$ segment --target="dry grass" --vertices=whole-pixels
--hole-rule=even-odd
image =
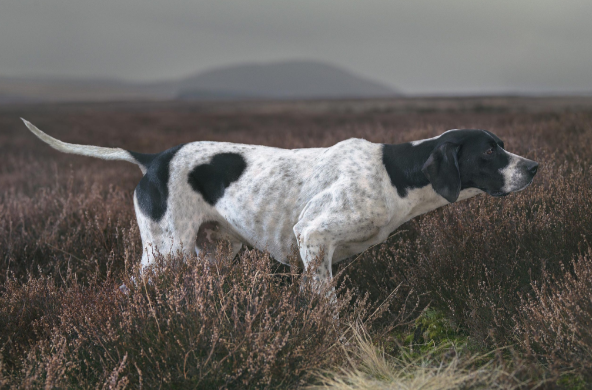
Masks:
[[[515,368],[502,361],[495,359],[495,354],[465,354],[464,348],[449,344],[445,344],[419,355],[402,350],[397,356],[390,356],[374,344],[364,328],[356,324],[353,328],[352,345],[343,349],[348,358],[347,365],[336,372],[320,373],[318,377],[321,384],[311,387],[311,389],[344,390],[372,390],[376,389],[393,390],[444,390],[467,389],[516,389],[528,387],[534,388],[545,385],[545,379],[536,379],[532,377],[523,380],[522,367]]]
[[[363,361],[365,356],[387,371],[374,378],[358,364],[353,367],[374,379],[388,375],[442,382],[442,374],[467,381],[462,386],[573,387],[592,383],[592,261],[588,246],[592,236],[592,107],[570,103],[554,106],[517,100],[357,102],[247,105],[154,104],[13,106],[0,108],[0,388],[87,387],[201,387],[201,388],[294,387],[311,383],[317,369],[334,369],[349,361],[340,344],[351,332],[348,324],[361,321],[374,344],[401,358],[401,334],[419,335],[427,332],[413,321],[428,305],[453,323],[453,329],[483,351],[513,348],[488,366],[478,367],[472,353],[443,361],[442,369],[433,355],[418,361],[395,361],[369,350],[351,361]],[[142,248],[133,212],[131,192],[141,176],[136,166],[56,153],[27,132],[18,117],[25,117],[50,134],[70,142],[122,147],[148,153],[193,140],[217,140],[290,147],[327,146],[355,135],[377,142],[401,142],[433,136],[449,128],[486,128],[504,138],[508,150],[540,161],[540,172],[529,189],[503,199],[479,197],[447,207],[406,223],[391,240],[368,251],[353,263],[339,265],[337,305],[300,290],[301,273],[279,265],[262,252],[244,250],[235,262],[220,261],[214,268],[197,259],[181,264],[176,258],[164,260],[153,271],[152,284],[131,283]],[[503,375],[520,373],[518,382],[505,381]],[[118,288],[123,281],[132,287],[125,295]],[[491,381],[479,382],[475,368]]]

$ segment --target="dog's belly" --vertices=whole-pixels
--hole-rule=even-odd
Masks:
[[[216,210],[234,232],[243,239],[243,243],[260,250],[269,252],[275,260],[287,264],[292,248],[296,248],[297,244],[293,229],[305,204],[301,192],[301,186],[297,185],[305,173],[303,168],[300,172],[293,168],[289,175],[283,175],[270,180],[267,172],[248,172],[244,181],[230,187],[225,195],[215,206]]]
[[[289,263],[289,256],[298,245],[293,230],[299,214],[298,208],[293,206],[290,199],[282,199],[278,197],[267,201],[260,205],[258,201],[242,203],[236,199],[228,199],[215,207],[226,222],[234,235],[241,237],[244,244],[270,253],[274,259],[285,264]]]

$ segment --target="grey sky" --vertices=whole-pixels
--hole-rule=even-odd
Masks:
[[[141,81],[177,78],[220,65],[290,59],[311,59],[329,62],[410,93],[426,94],[437,93],[553,92],[592,92],[592,1],[550,0],[527,1],[515,0],[432,0],[399,1],[387,0],[218,0],[207,1],[185,0],[0,0],[0,76],[18,76],[109,77]]]

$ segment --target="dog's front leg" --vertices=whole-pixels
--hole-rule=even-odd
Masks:
[[[312,289],[318,293],[325,291],[327,295],[333,300],[335,299],[334,287],[330,288],[329,285],[332,279],[332,259],[335,246],[328,234],[320,230],[316,230],[314,224],[309,225],[302,221],[293,228],[298,240],[300,255],[307,273],[312,273],[312,280],[310,281]]]

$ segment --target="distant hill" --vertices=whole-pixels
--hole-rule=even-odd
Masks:
[[[363,98],[401,96],[397,91],[374,81],[363,78],[336,66],[312,61],[287,61],[267,64],[244,64],[217,68],[188,77],[175,80],[146,83],[134,83],[110,79],[70,79],[41,77],[25,78],[14,78],[0,77],[0,103],[51,102],[73,102],[188,99],[207,100],[278,99]]]
[[[225,98],[272,98],[281,99],[326,98],[386,97],[400,95],[397,91],[376,82],[363,78],[341,68],[324,63],[309,61],[291,61],[265,64],[249,64],[229,66],[210,70],[181,80],[179,93],[178,97],[184,99],[206,99],[214,97]]]

